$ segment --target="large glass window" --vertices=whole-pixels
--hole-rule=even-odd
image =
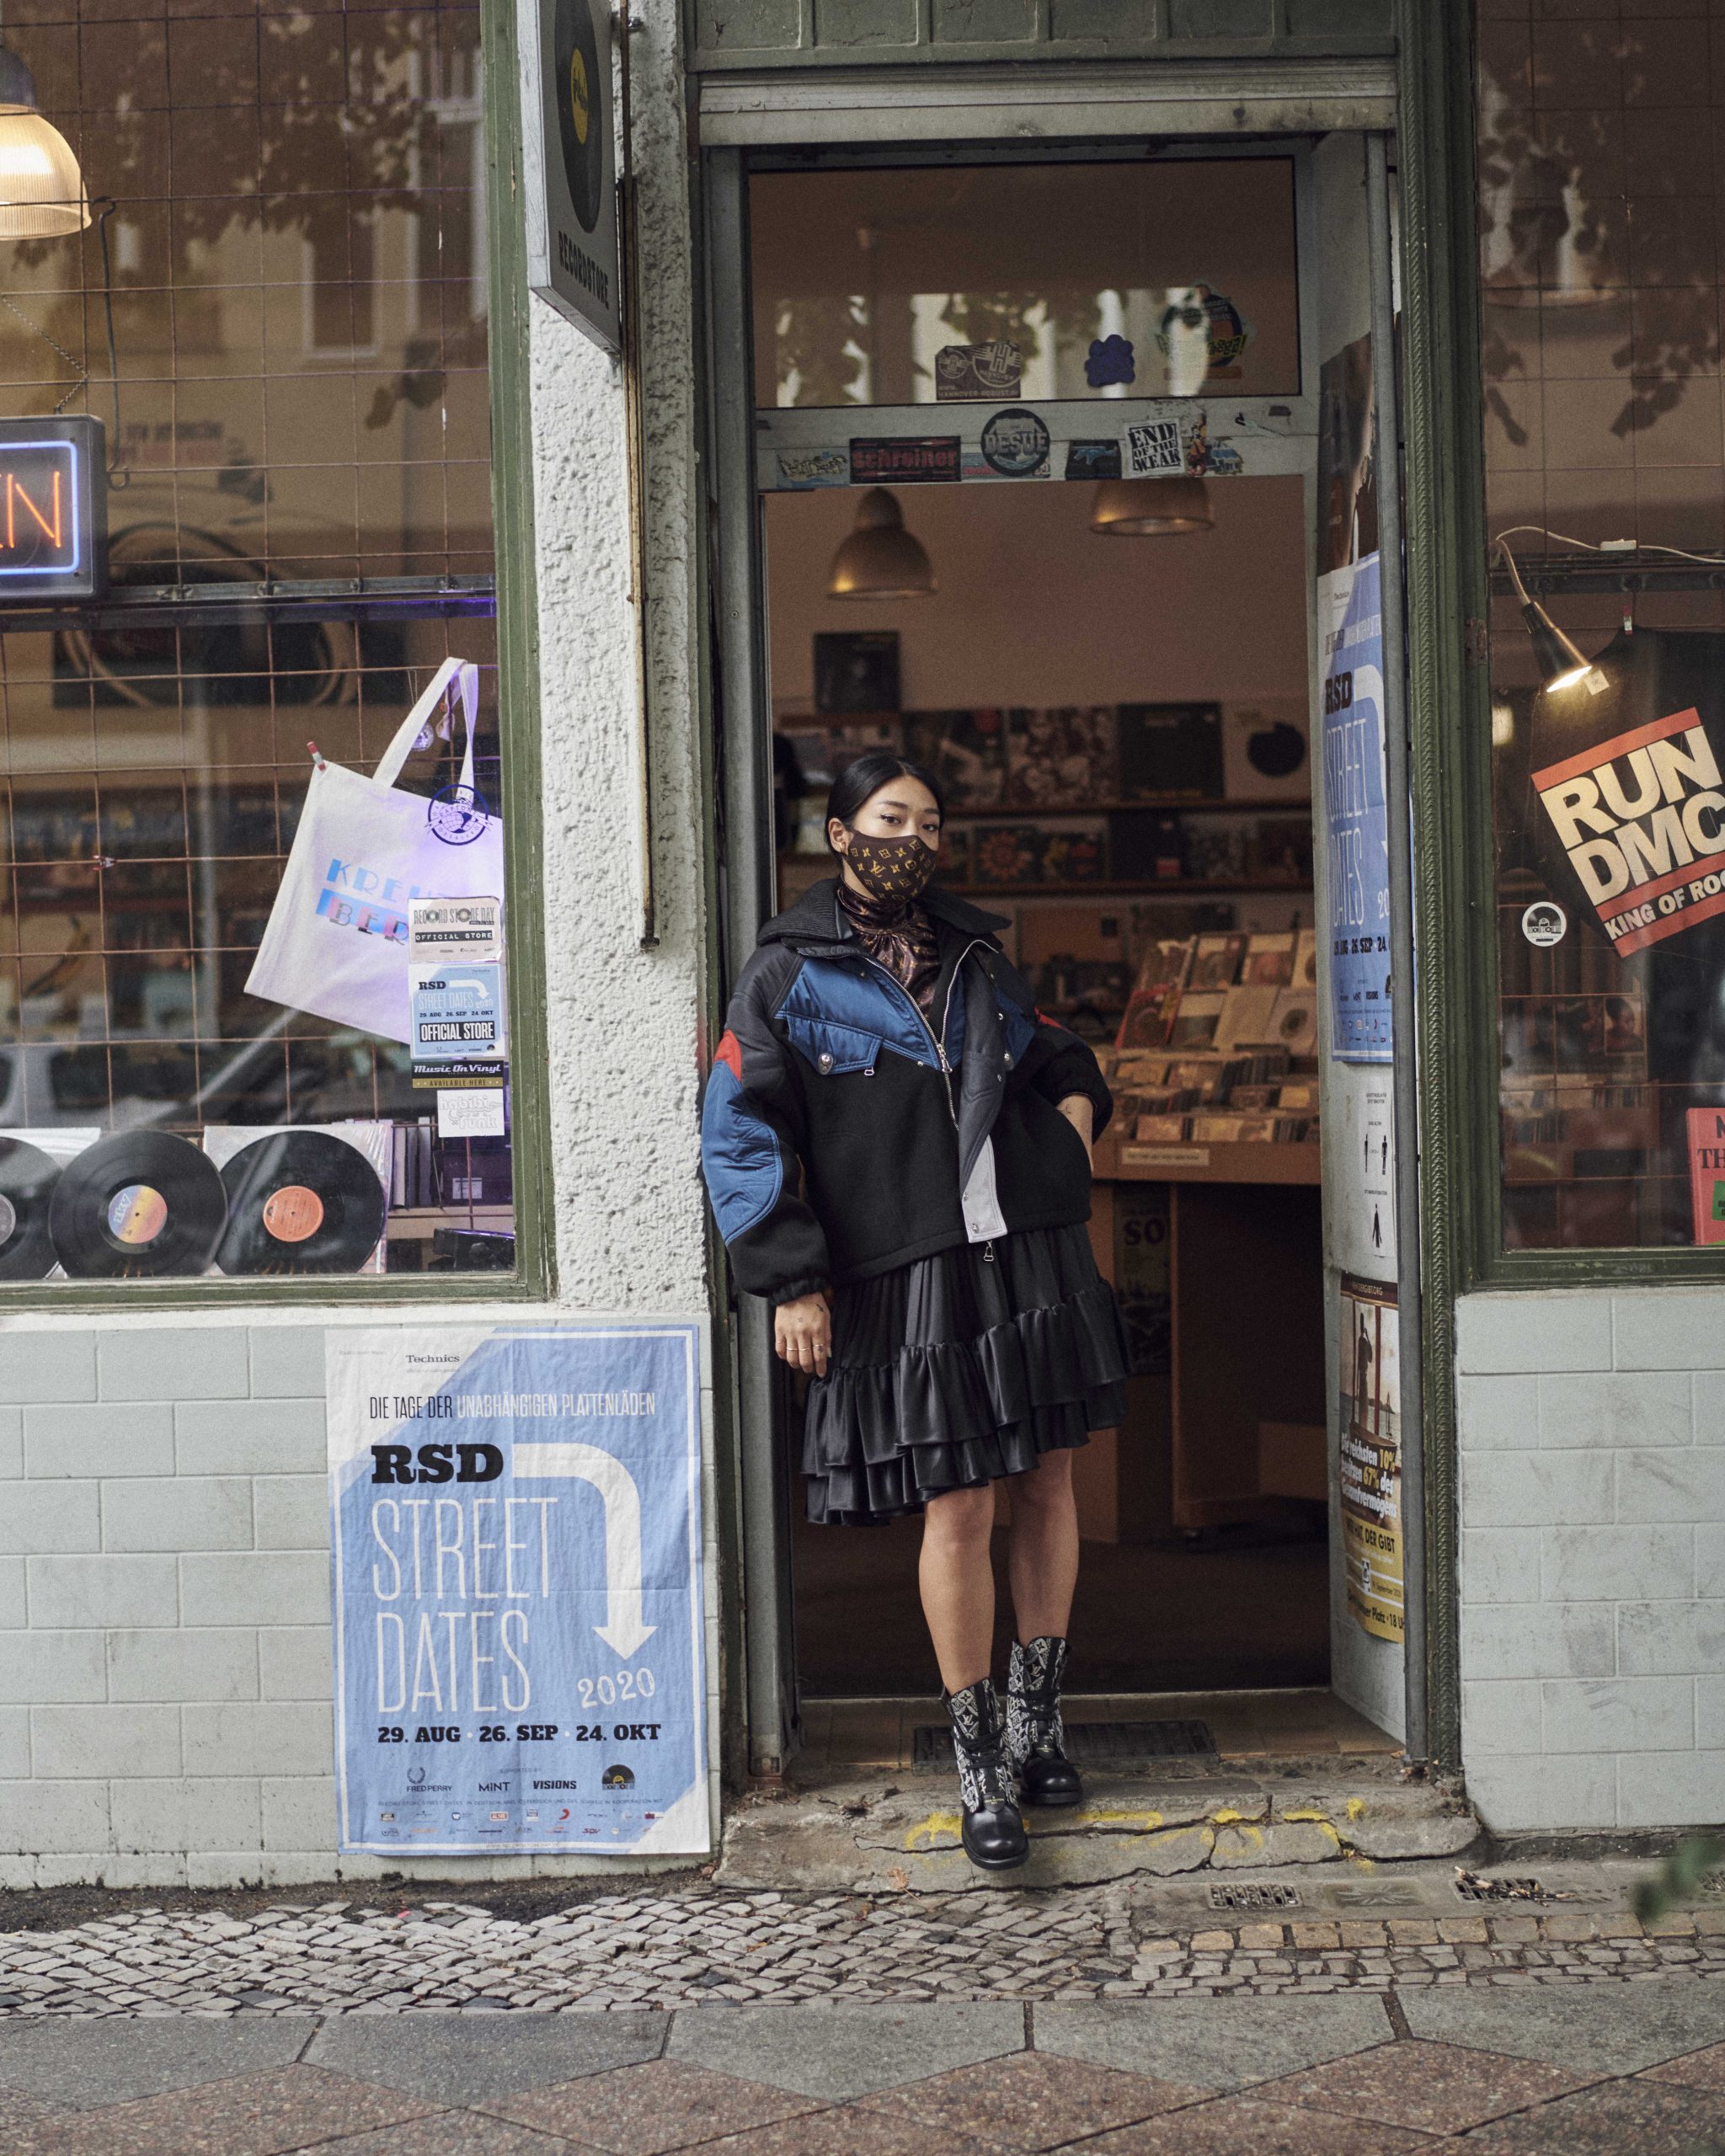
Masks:
[[[90,414],[103,423],[110,589],[83,606],[20,600],[0,578],[0,1279],[418,1271],[514,1264],[507,1102],[489,941],[473,944],[467,974],[409,1000],[412,896],[501,897],[478,14],[471,0],[390,9],[244,0],[8,0],[5,42],[33,72],[42,110],[77,157],[92,214],[86,229],[0,243],[0,419]],[[388,799],[372,779],[404,719],[451,658],[476,667],[472,769],[459,696],[427,711]],[[291,854],[301,819],[342,795],[315,861]],[[287,945],[286,961],[254,973],[266,931]]]
[[[1003,164],[757,175],[750,186],[757,406],[836,407],[1034,399],[1296,394],[1300,389],[1293,162],[1283,157],[1092,163]]]
[[[1674,1247],[1725,1241],[1725,441],[1722,443],[1720,131],[1725,102],[1725,22],[1706,0],[1589,0],[1585,8],[1484,0],[1477,10],[1479,187],[1487,483],[1494,593],[1491,624],[1503,1233],[1509,1248]]]

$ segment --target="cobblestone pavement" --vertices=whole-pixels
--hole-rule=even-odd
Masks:
[[[1099,1888],[863,1897],[851,1894],[677,1892],[602,1896],[523,1922],[465,1904],[430,1900],[393,1910],[329,1900],[284,1903],[245,1916],[215,1910],[135,1909],[50,1932],[0,1934],[0,2016],[334,2014],[447,2009],[670,2009],[704,2003],[1076,2001],[1483,1987],[1530,1990],[1648,1978],[1725,1978],[1725,1905],[1648,1925],[1610,1909],[1245,1922],[1172,1929],[1167,1892],[1154,1882],[1117,1881]]]

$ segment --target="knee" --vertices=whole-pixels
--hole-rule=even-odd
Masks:
[[[992,1486],[980,1488],[955,1490],[930,1500],[926,1508],[924,1538],[947,1547],[969,1546],[987,1543],[994,1524],[995,1502]]]
[[[1056,1513],[1072,1504],[1071,1453],[1065,1450],[1045,1454],[1035,1468],[1011,1477],[1011,1492],[1015,1511],[1022,1507],[1035,1512]]]

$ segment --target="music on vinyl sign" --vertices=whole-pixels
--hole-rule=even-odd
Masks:
[[[0,419],[0,605],[22,599],[92,597],[105,585],[105,460],[104,429],[99,420],[85,416],[44,419]]]

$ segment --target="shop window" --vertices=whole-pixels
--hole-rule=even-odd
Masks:
[[[505,1024],[486,942],[461,977],[409,1001],[411,895],[502,900],[478,7],[448,0],[393,13],[222,0],[195,13],[96,0],[8,8],[6,42],[34,72],[41,109],[77,157],[93,215],[85,230],[1,242],[0,421],[89,414],[102,424],[109,585],[88,603],[0,593],[0,1273],[7,1283],[505,1269],[515,1262]],[[347,825],[346,857],[318,858],[288,964],[259,965],[286,914],[295,837],[334,766],[368,777],[448,660],[470,667],[425,716],[393,792],[407,813]],[[353,947],[383,963],[336,992]],[[471,686],[473,762],[465,771],[462,685]]]
[[[1212,394],[1295,395],[1300,390],[1294,164],[1284,158],[932,167],[756,175],[750,185],[757,405],[819,407]]]
[[[1722,437],[1720,205],[1713,147],[1725,98],[1725,23],[1693,9],[1601,0],[1583,12],[1493,0],[1478,10],[1477,109],[1487,540],[1492,562],[1491,670],[1503,1242],[1510,1249],[1690,1246],[1725,1241],[1725,441]]]

